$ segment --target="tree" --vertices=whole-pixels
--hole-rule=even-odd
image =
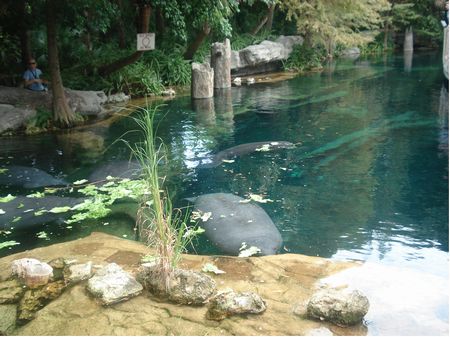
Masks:
[[[136,51],[130,55],[98,68],[98,73],[102,76],[107,76],[114,72],[119,70],[126,66],[138,61],[145,51]],[[138,22],[140,26],[138,31],[141,33],[149,33],[149,25],[151,13],[151,7],[149,1],[141,0],[137,1],[138,11]]]
[[[285,0],[280,3],[280,8],[286,11],[286,16],[287,20],[295,20],[298,32],[304,35],[306,45],[312,46],[316,44],[321,44],[327,46],[331,46],[336,43],[348,46],[366,43],[372,40],[375,35],[366,33],[378,29],[382,22],[381,14],[385,11],[389,10],[390,6],[387,0]],[[333,51],[328,50],[329,54]]]
[[[69,127],[75,122],[76,118],[75,114],[70,108],[64,93],[64,89],[60,72],[60,68],[57,44],[57,26],[56,22],[57,18],[56,6],[57,0],[47,0],[46,4],[47,22],[47,33],[48,55],[49,67],[51,76],[52,90],[52,105],[54,117],[54,121],[64,127]]]

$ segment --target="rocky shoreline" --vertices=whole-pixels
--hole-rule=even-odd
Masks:
[[[141,294],[121,303],[106,306],[94,299],[87,289],[85,280],[69,286],[62,294],[36,313],[35,318],[25,325],[10,326],[8,333],[15,335],[213,335],[356,335],[366,334],[366,326],[360,324],[345,328],[335,324],[305,317],[301,309],[303,303],[316,292],[317,280],[356,265],[355,263],[333,262],[327,259],[291,254],[243,258],[232,257],[184,255],[180,267],[199,272],[206,263],[211,263],[226,273],[216,274],[208,273],[221,291],[216,297],[215,302],[223,303],[230,295],[235,295],[243,301],[249,298],[253,301],[257,301],[252,293],[258,293],[264,301],[265,311],[259,314],[240,314],[240,309],[235,309],[238,314],[218,321],[207,317],[208,306],[190,306],[170,303],[144,290]],[[110,264],[115,264],[131,275],[137,276],[142,257],[152,251],[142,244],[101,233],[94,233],[86,238],[14,254],[0,259],[0,281],[4,282],[11,274],[11,262],[23,258],[34,258],[43,261],[50,261],[62,256],[75,260],[81,264],[92,263],[92,266]],[[4,308],[15,304],[1,304],[0,308]],[[233,289],[237,294],[231,294],[229,288]]]

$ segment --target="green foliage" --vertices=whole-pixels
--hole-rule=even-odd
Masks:
[[[19,242],[13,241],[3,241],[5,242],[0,242],[0,249],[2,249],[16,245],[20,244]]]
[[[142,61],[137,62],[129,65],[117,72],[112,74],[110,78],[112,85],[112,89],[115,91],[122,91],[132,96],[145,96],[151,94],[160,94],[164,89],[161,78],[155,70],[149,67]]]
[[[27,121],[26,126],[26,133],[29,134],[33,134],[41,132],[46,130],[51,126],[53,115],[51,111],[41,107],[36,108],[36,115]]]
[[[300,71],[298,72],[308,71],[314,69],[322,69],[322,63],[326,56],[326,51],[322,48],[314,48],[308,47],[304,45],[296,45],[291,54],[284,64],[284,68],[287,70]]]
[[[189,61],[183,59],[183,46],[179,45],[166,45],[164,49],[152,51],[144,56],[143,61],[150,68],[161,75],[161,80],[164,85],[170,85],[174,86],[179,85],[181,86],[190,84],[191,74],[191,67]]]
[[[230,41],[232,50],[240,50],[250,45],[257,44],[258,44],[265,40],[271,40],[272,37],[269,32],[263,31],[257,35],[247,34],[249,33],[239,34],[233,34],[233,36]]]
[[[21,54],[20,53],[19,42],[18,38],[7,33],[3,31],[0,25],[0,72],[5,72],[9,73],[10,69],[9,65],[13,63],[20,63]]]

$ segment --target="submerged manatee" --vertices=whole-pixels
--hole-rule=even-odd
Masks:
[[[269,141],[265,142],[256,142],[243,144],[226,149],[214,155],[211,160],[213,162],[209,163],[200,165],[199,168],[211,168],[216,167],[222,164],[223,160],[227,160],[254,152],[260,150],[268,151],[274,149],[279,149],[292,148],[296,146],[294,144],[286,141]]]
[[[243,242],[247,244],[248,247],[255,246],[261,250],[261,255],[273,255],[278,251],[282,243],[281,235],[272,221],[265,211],[257,205],[245,202],[243,198],[227,193],[216,193],[199,196],[195,200],[194,209],[203,212],[201,213],[212,212],[211,217],[205,222],[200,222],[200,226],[204,228],[206,236],[218,247],[226,254],[233,255],[238,255]]]
[[[133,161],[117,160],[119,161],[110,162],[102,165],[98,167],[89,175],[88,180],[91,182],[96,182],[105,180],[109,176],[121,178],[127,178],[134,179],[139,178],[142,172],[142,169],[140,165],[137,161]]]
[[[55,207],[63,207],[67,206],[72,207],[84,201],[84,198],[63,197],[55,196],[46,196],[42,198],[30,198],[23,196],[18,196],[11,201],[4,203],[0,203],[0,207],[5,213],[0,215],[0,230],[4,230],[13,227],[20,229],[58,220],[68,218],[71,214],[70,212],[58,213],[54,213],[46,212],[40,215],[36,215],[34,213],[44,209],[48,211]]]
[[[0,174],[0,184],[8,187],[12,186],[16,186],[26,188],[35,188],[48,186],[52,186],[67,185],[68,183],[64,180],[55,178],[49,174],[39,169],[30,167],[18,166],[9,166],[1,168]]]

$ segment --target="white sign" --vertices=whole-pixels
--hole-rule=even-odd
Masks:
[[[155,49],[155,33],[144,33],[142,34],[137,34],[137,50],[140,51],[152,50]]]

